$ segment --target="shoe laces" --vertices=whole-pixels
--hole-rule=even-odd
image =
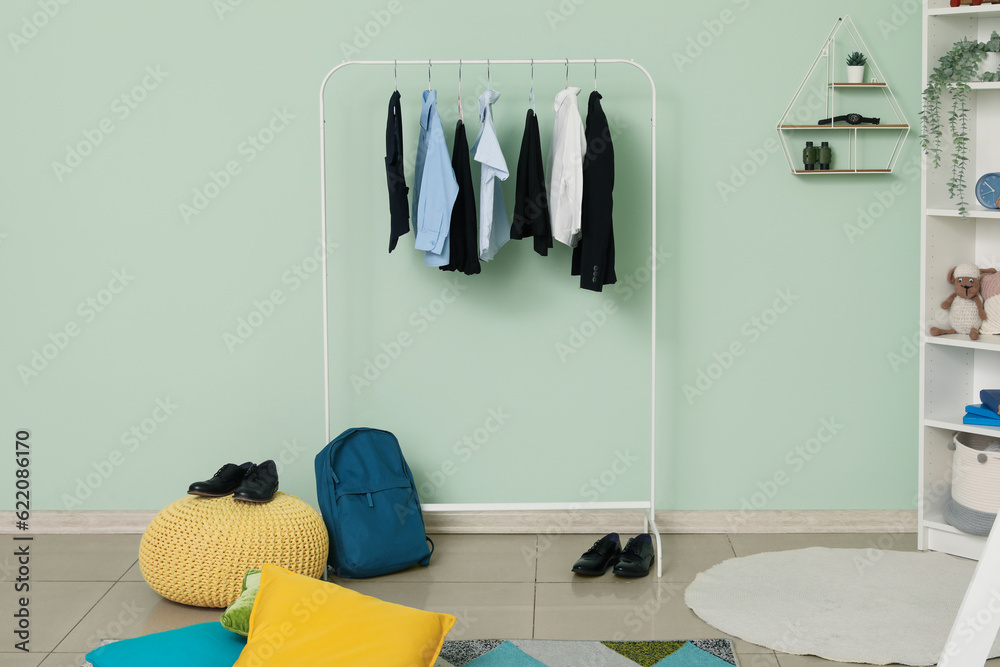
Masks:
[[[623,555],[640,556],[640,550],[645,541],[641,541],[638,537],[630,538],[623,550]]]
[[[594,542],[594,544],[583,554],[586,555],[590,555],[599,552],[602,541],[604,541],[604,537]]]
[[[248,478],[256,479],[258,468],[258,464],[252,464],[247,470],[244,475],[244,479],[250,479]]]

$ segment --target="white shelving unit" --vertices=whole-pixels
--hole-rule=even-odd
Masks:
[[[921,291],[920,402],[918,529],[918,548],[979,559],[987,540],[961,532],[944,522],[943,509],[950,496],[952,451],[947,447],[956,431],[1000,437],[1000,428],[962,425],[965,405],[978,402],[979,389],[1000,387],[1000,336],[983,335],[977,342],[961,335],[933,337],[928,334],[929,325],[941,315],[940,303],[953,291],[945,279],[950,268],[960,263],[973,261],[981,267],[1000,267],[1000,211],[970,204],[965,220],[947,194],[951,145],[943,140],[941,166],[936,169],[926,160],[922,168]],[[923,19],[923,80],[954,43],[964,37],[987,41],[993,29],[1000,31],[1000,4],[951,8],[947,0],[925,0]],[[1000,170],[1000,83],[971,82],[970,143],[966,201],[976,202],[973,189],[979,174]]]

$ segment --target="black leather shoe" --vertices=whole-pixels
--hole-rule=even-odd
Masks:
[[[189,486],[188,494],[209,497],[221,497],[233,493],[242,481],[247,472],[254,466],[250,461],[240,465],[228,463],[221,467],[211,479],[194,483]]]
[[[645,533],[629,539],[626,545],[613,569],[613,575],[627,577],[643,577],[647,576],[655,558],[653,543],[650,534]]]
[[[271,501],[278,488],[278,476],[274,460],[267,460],[251,468],[234,492],[234,500],[257,503],[265,503]]]
[[[605,573],[609,567],[613,565],[622,552],[619,535],[615,533],[610,533],[600,539],[578,559],[571,569],[574,573],[586,575],[600,575]]]

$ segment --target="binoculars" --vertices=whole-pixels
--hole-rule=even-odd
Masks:
[[[827,141],[821,142],[821,147],[815,147],[812,141],[807,141],[803,153],[804,170],[815,170],[818,163],[820,170],[829,170],[832,157],[832,151]]]

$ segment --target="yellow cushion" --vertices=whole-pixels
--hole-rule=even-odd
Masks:
[[[456,621],[455,616],[418,610],[382,601],[333,584],[312,579],[273,565],[264,565],[260,586],[250,619],[247,644],[234,667],[320,667],[324,666],[357,667],[433,666],[442,647],[445,637]]]
[[[172,503],[159,512],[146,529],[140,542],[139,563],[142,574],[150,587],[165,598],[184,604],[205,607],[226,608],[239,597],[244,576],[248,569],[259,569],[265,563],[280,565],[298,573],[319,578],[325,570],[329,546],[327,530],[321,516],[309,504],[294,496],[277,491],[271,502],[261,504],[238,502],[231,497],[208,498],[189,495]]]

